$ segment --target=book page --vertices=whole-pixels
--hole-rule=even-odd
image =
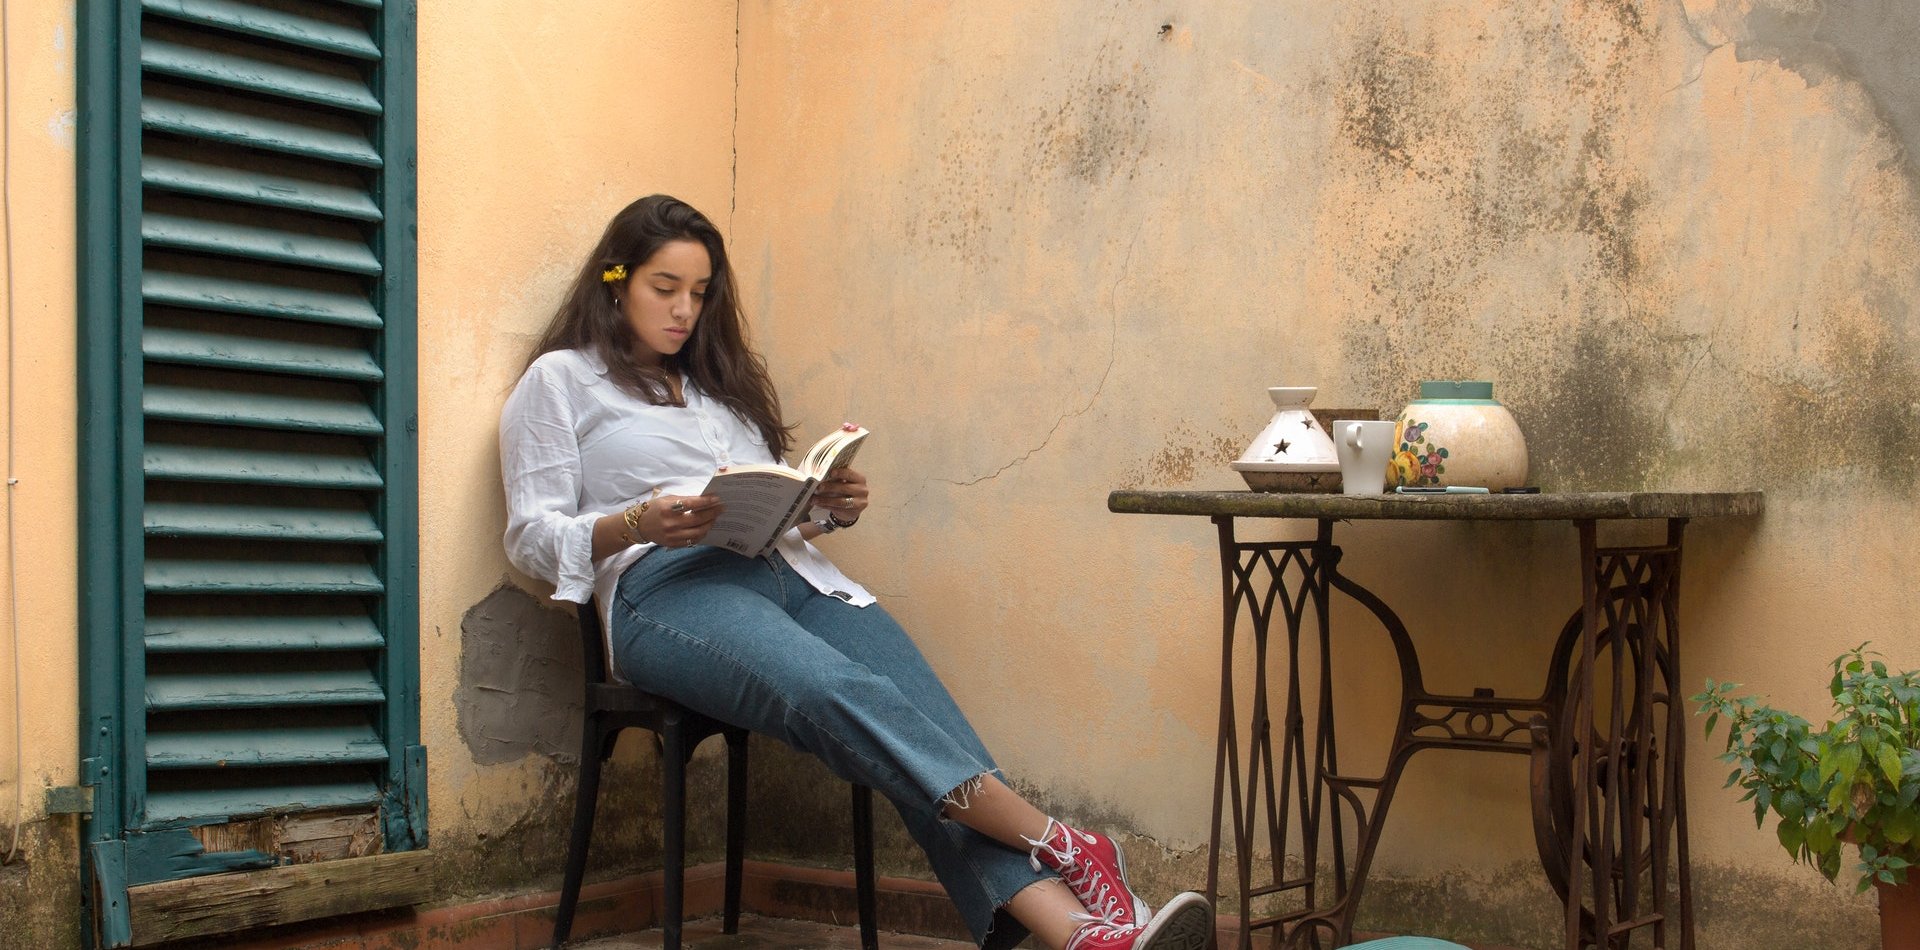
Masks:
[[[753,470],[734,470],[714,475],[701,494],[717,496],[725,507],[701,543],[728,549],[747,556],[757,556],[771,546],[789,525],[789,517],[801,497],[808,494],[813,483],[794,474],[760,467]]]
[[[799,468],[801,472],[816,479],[823,478],[829,471],[851,464],[869,433],[865,428],[857,428],[852,431],[838,430],[823,438],[810,449]]]

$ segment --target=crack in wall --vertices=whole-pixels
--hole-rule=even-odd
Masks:
[[[734,50],[733,85],[730,148],[729,206],[727,234],[730,240],[735,236],[734,219],[739,191],[738,178],[739,156],[740,88],[741,64],[741,22],[740,3],[736,0],[734,15]]]
[[[1047,448],[1064,423],[1087,413],[1097,405],[1117,360],[1119,308],[1118,298],[1121,286],[1130,278],[1134,255],[1145,224],[1143,220],[1130,240],[1120,273],[1110,288],[1110,328],[1108,361],[1094,390],[1081,407],[1064,413],[1056,420],[1038,444],[1000,466],[991,473],[966,480],[931,478],[923,480],[921,490],[915,493],[915,498],[922,494],[927,483],[936,481],[960,487],[967,487],[993,480]]]

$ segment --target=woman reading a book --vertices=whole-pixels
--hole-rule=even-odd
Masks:
[[[516,568],[555,584],[555,599],[599,605],[616,669],[628,681],[713,718],[764,733],[821,758],[837,775],[880,791],[893,802],[982,948],[1012,947],[1030,931],[1049,947],[1067,950],[1201,950],[1212,932],[1211,910],[1197,894],[1181,894],[1156,913],[1129,890],[1114,841],[1049,818],[1014,792],[914,643],[865,589],[842,573],[810,542],[857,525],[870,500],[866,478],[845,465],[823,474],[809,499],[813,513],[755,558],[703,543],[726,508],[717,496],[702,493],[720,469],[778,462],[791,444],[764,361],[748,346],[723,240],[707,218],[679,200],[655,195],[635,202],[617,214],[580,268],[503,411],[499,435],[508,508],[505,548]]]

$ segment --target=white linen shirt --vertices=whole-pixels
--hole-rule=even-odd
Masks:
[[[590,595],[597,599],[604,631],[611,632],[610,606],[620,574],[657,547],[650,543],[631,545],[596,562],[592,561],[592,528],[599,517],[623,511],[654,494],[697,495],[719,467],[776,461],[759,432],[725,406],[691,385],[684,386],[685,407],[652,405],[625,392],[609,378],[606,364],[591,352],[559,349],[539,356],[525,372],[502,409],[499,439],[508,518],[503,542],[509,559],[517,569],[555,585],[553,599],[584,604]],[[820,591],[862,608],[876,601],[868,591],[844,575],[794,528],[775,545],[794,571]]]

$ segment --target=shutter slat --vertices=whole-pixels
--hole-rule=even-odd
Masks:
[[[379,60],[380,50],[369,35],[346,26],[315,20],[290,13],[255,7],[230,0],[144,0],[143,9],[147,12],[232,32],[269,39],[325,53],[337,54],[363,60]]]
[[[264,734],[247,728],[195,730],[149,734],[146,749],[147,766],[154,769],[319,766],[386,762],[387,754],[382,741],[369,726],[283,727]]]
[[[364,614],[332,616],[182,617],[149,617],[144,630],[147,649],[153,653],[200,653],[373,650],[385,644],[375,624]]]
[[[322,345],[174,328],[150,327],[142,335],[142,352],[149,361],[284,373],[327,378],[376,381],[382,378],[382,372],[370,353],[363,349],[346,349]]]
[[[365,243],[315,235],[294,233],[271,228],[209,221],[150,212],[143,216],[142,237],[147,244],[210,254],[237,256],[281,263],[327,268],[372,277],[381,273],[381,263]]]
[[[146,814],[149,822],[158,824],[210,817],[235,817],[348,807],[378,803],[381,797],[377,786],[369,779],[314,783],[308,775],[305,781],[290,776],[285,784],[235,788],[156,789],[149,792]]]
[[[206,83],[287,100],[347,110],[365,115],[378,115],[381,111],[380,103],[364,85],[336,77],[319,74],[288,66],[149,38],[141,44],[141,64],[147,72]]]
[[[369,512],[322,509],[148,501],[144,513],[144,532],[151,537],[202,537],[258,539],[322,543],[379,543],[384,536]]]
[[[304,180],[288,176],[218,167],[157,155],[143,156],[141,174],[143,183],[149,188],[204,196],[264,206],[304,211],[370,222],[381,221],[382,213],[368,193],[354,188]]]
[[[239,426],[360,435],[378,435],[383,430],[380,421],[366,404],[283,394],[234,394],[170,385],[150,384],[143,390],[143,407],[148,418]]]
[[[376,169],[383,164],[380,154],[366,137],[267,118],[243,115],[219,109],[156,97],[148,97],[142,100],[141,119],[143,128],[233,145]]]
[[[145,448],[143,470],[149,480],[224,482],[300,487],[375,490],[382,486],[382,477],[369,458],[362,456],[326,455],[246,449],[155,444],[150,441]]]
[[[361,296],[250,282],[228,278],[182,274],[149,269],[143,276],[143,296],[147,302],[224,312],[232,312],[374,329],[383,325],[370,300]]]
[[[363,670],[250,671],[204,671],[188,674],[149,674],[146,690],[147,708],[156,712],[218,709],[363,705],[381,703],[385,695],[370,672]]]
[[[380,578],[369,565],[298,562],[271,562],[149,557],[145,564],[144,581],[148,593],[237,594],[378,594],[385,590]]]

